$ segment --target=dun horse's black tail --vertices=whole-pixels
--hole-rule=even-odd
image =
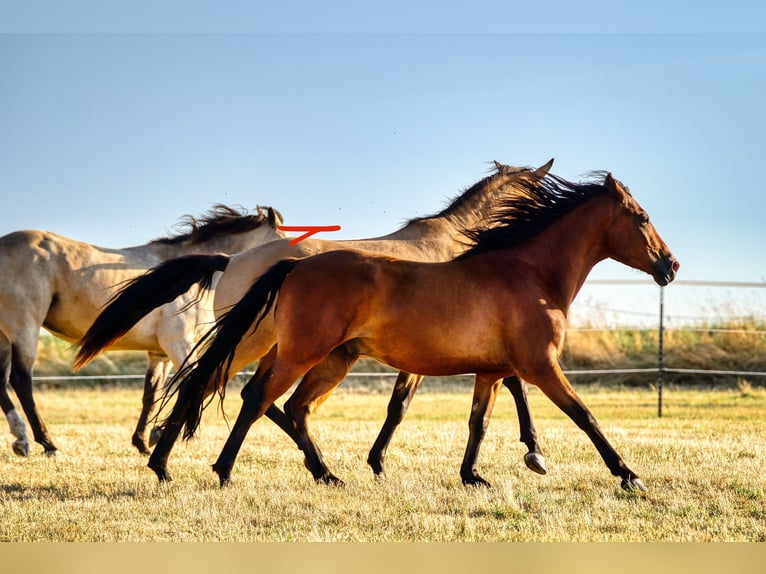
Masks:
[[[203,410],[209,403],[205,402],[206,392],[212,377],[216,377],[218,394],[223,397],[231,366],[239,341],[251,330],[255,331],[262,320],[269,312],[273,306],[277,295],[286,277],[298,263],[300,259],[284,259],[273,265],[256,281],[239,301],[217,320],[215,325],[204,335],[195,348],[193,355],[200,349],[204,349],[197,359],[183,366],[170,382],[161,402],[165,405],[171,395],[178,393],[178,398],[170,418],[181,417],[185,425],[184,439],[191,438],[198,427]]]
[[[170,302],[190,289],[193,285],[198,284],[204,289],[209,289],[215,272],[225,270],[230,258],[224,255],[189,255],[164,262],[146,273],[130,281],[113,296],[85,334],[74,346],[81,347],[75,359],[75,367],[80,368],[89,362],[132,328],[145,316],[158,307]]]

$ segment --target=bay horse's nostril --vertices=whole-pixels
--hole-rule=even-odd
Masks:
[[[678,271],[680,268],[680,264],[678,260],[674,259],[671,266],[673,271],[674,272],[678,272]]]

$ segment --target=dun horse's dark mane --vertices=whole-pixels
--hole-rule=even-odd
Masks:
[[[198,218],[190,215],[183,216],[176,227],[180,231],[177,235],[153,240],[152,243],[175,244],[185,243],[194,244],[202,243],[222,234],[228,235],[247,232],[255,229],[270,221],[263,207],[257,207],[257,214],[250,214],[246,208],[239,206],[232,207],[221,204],[217,204]]]
[[[437,213],[432,215],[414,218],[406,221],[405,225],[431,219],[439,218],[448,216],[459,211],[476,196],[483,192],[486,187],[491,184],[496,176],[501,175],[507,175],[533,169],[529,167],[517,167],[500,164],[494,164],[491,173],[471,186],[463,190],[461,193],[449,200],[447,206]]]
[[[578,183],[573,183],[554,175],[549,174],[537,181],[520,180],[513,183],[519,193],[510,194],[501,204],[491,219],[481,227],[464,231],[469,249],[457,258],[469,257],[478,253],[515,246],[520,244],[540,233],[562,217],[587,201],[606,192],[607,188],[605,182],[606,172],[595,171],[589,174],[588,180]]]

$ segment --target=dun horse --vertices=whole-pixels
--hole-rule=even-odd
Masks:
[[[0,403],[15,437],[14,452],[25,457],[29,452],[29,443],[24,422],[8,394],[7,383],[12,386],[32,427],[34,439],[43,446],[46,454],[54,454],[57,450],[34,402],[32,388],[32,369],[37,353],[38,338],[41,326],[59,338],[74,342],[82,336],[112,294],[124,283],[163,261],[190,253],[234,253],[285,235],[277,229],[281,219],[272,208],[251,214],[218,204],[200,219],[185,218],[187,230],[173,237],[155,240],[145,245],[119,249],[102,248],[45,231],[16,231],[0,238],[0,267],[4,275],[0,296]],[[148,454],[146,439],[146,424],[156,401],[157,391],[169,373],[170,359],[180,365],[193,347],[205,324],[213,320],[211,302],[200,301],[184,314],[176,313],[193,298],[187,297],[157,311],[115,343],[114,349],[147,350],[148,358],[142,411],[132,441],[139,450]]]
[[[465,251],[468,243],[463,234],[464,229],[482,225],[509,193],[517,193],[514,183],[521,179],[535,182],[548,173],[553,160],[534,170],[506,166],[495,162],[496,171],[468,189],[437,215],[412,220],[395,233],[373,239],[350,241],[331,241],[308,239],[291,246],[288,240],[276,241],[247,251],[231,258],[192,256],[163,264],[127,286],[102,313],[80,342],[81,348],[75,364],[82,365],[103,350],[128,329],[141,317],[159,305],[172,300],[198,281],[207,280],[213,272],[226,269],[216,288],[214,303],[216,314],[223,312],[240,299],[249,285],[274,263],[286,257],[305,257],[326,251],[353,248],[419,261],[446,261]],[[383,474],[386,449],[396,428],[401,421],[416,390],[423,377],[403,372],[398,375],[388,408],[386,420],[368,456],[368,462],[376,474]],[[541,474],[546,472],[545,462],[528,409],[526,388],[517,377],[509,377],[504,382],[514,396],[519,416],[521,439],[530,449],[523,459],[529,468]],[[271,405],[266,414],[295,439],[293,425],[276,405]],[[178,434],[172,430],[158,444],[160,459],[166,460]],[[262,353],[243,353],[247,358],[243,365],[260,359],[257,378],[268,365],[273,355],[273,350],[267,357]],[[328,363],[329,372],[323,374],[318,367],[311,376],[335,377],[334,366]],[[420,329],[418,318],[410,316],[405,323],[412,329]],[[219,381],[212,378],[206,393],[213,394]],[[169,480],[170,476],[164,473],[161,480]],[[175,289],[167,288],[174,283]]]
[[[342,379],[358,356],[369,356],[404,371],[429,375],[476,374],[468,441],[460,471],[464,484],[487,484],[476,470],[476,461],[502,378],[515,375],[539,388],[588,435],[610,470],[627,490],[647,490],[607,440],[593,416],[567,380],[558,363],[571,304],[593,266],[608,257],[651,275],[660,286],[672,282],[680,265],[629,191],[609,174],[600,173],[593,180],[576,184],[548,175],[537,186],[523,179],[513,184],[524,189],[527,199],[510,201],[491,226],[470,232],[474,247],[449,263],[423,263],[349,250],[326,253],[301,260],[287,259],[273,265],[221,319],[203,340],[207,350],[174,378],[180,392],[166,429],[184,424],[187,438],[196,431],[209,379],[221,368],[223,378],[243,365],[243,357],[263,355],[277,344],[276,356],[267,371],[242,389],[243,406],[214,468],[222,485],[228,483],[237,454],[252,423],[301,376],[307,376],[285,406],[314,480],[330,483],[340,482],[328,469],[309,431],[309,417]],[[310,377],[312,368],[331,362],[334,376]],[[164,460],[158,457],[159,443],[149,464],[162,478]],[[260,328],[274,308],[276,329]],[[417,329],[410,323],[416,316]]]

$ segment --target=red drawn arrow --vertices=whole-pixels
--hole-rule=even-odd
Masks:
[[[281,225],[277,228],[282,231],[293,232],[305,232],[301,235],[291,239],[290,245],[294,245],[303,240],[319,232],[328,232],[337,231],[341,229],[340,225],[322,226],[287,226]]]

